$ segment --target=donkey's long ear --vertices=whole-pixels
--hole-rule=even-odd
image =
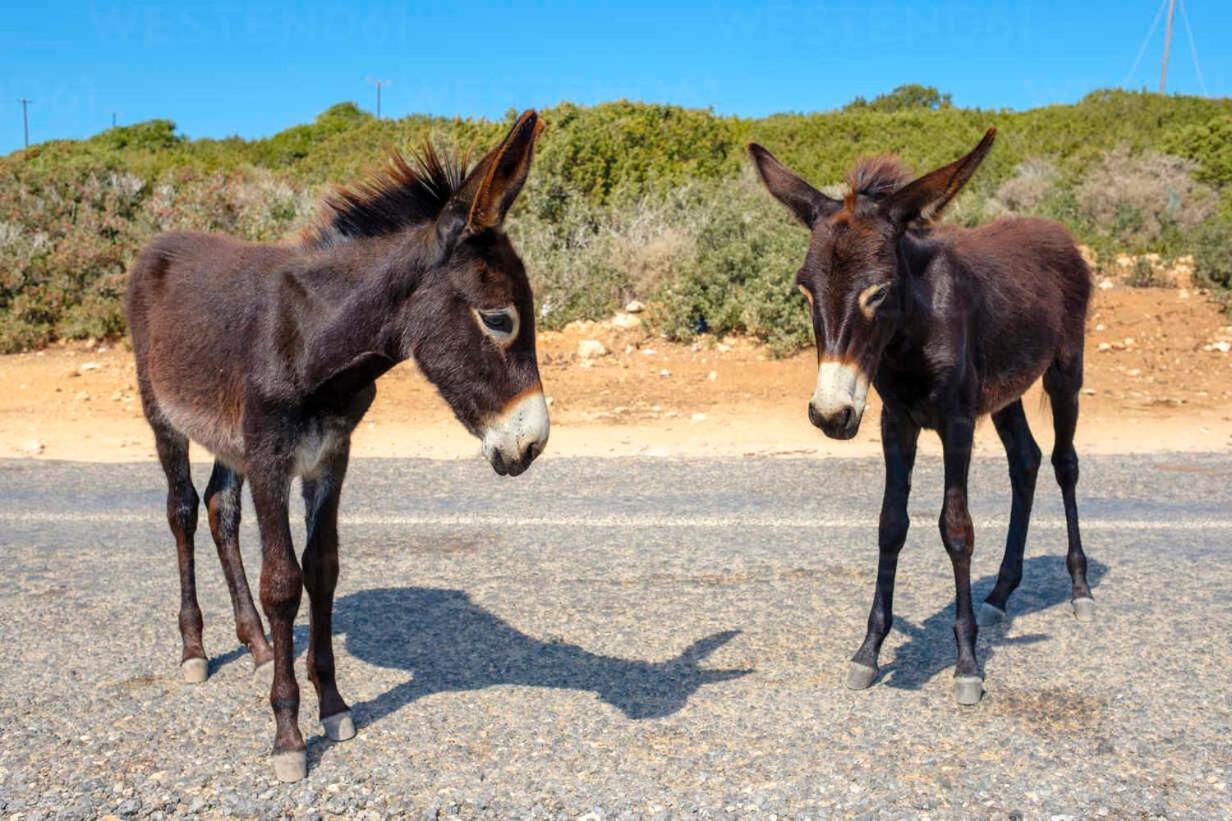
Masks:
[[[811,229],[818,220],[836,213],[841,207],[842,203],[823,194],[799,176],[780,163],[767,149],[756,143],[750,143],[748,149],[761,180],[772,195],[787,207],[804,226]]]
[[[903,228],[917,220],[929,220],[938,215],[952,200],[973,175],[989,152],[995,139],[996,129],[990,128],[976,147],[964,157],[919,178],[893,193],[881,206],[883,212],[894,225]]]
[[[536,139],[545,125],[534,110],[528,110],[521,115],[503,141],[480,160],[444,208],[438,223],[438,230],[447,241],[456,240],[463,230],[473,233],[500,226],[520,191],[529,173]]]

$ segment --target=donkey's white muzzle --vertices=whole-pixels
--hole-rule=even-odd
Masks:
[[[828,436],[837,439],[850,439],[857,433],[865,407],[870,383],[868,377],[854,363],[826,360],[819,365],[816,388],[808,407],[809,420]]]
[[[482,433],[482,448],[484,454],[498,474],[516,476],[522,473],[543,450],[549,437],[549,420],[546,402],[542,392],[538,390],[523,395],[510,404],[500,415],[489,420]]]

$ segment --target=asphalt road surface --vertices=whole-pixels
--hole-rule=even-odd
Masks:
[[[937,534],[939,459],[921,456],[913,501],[913,526],[900,567],[895,629],[882,652],[883,677],[867,692],[844,689],[847,661],[861,639],[873,585],[881,469],[878,460],[543,460],[522,478],[501,480],[483,462],[375,461],[355,463],[343,498],[342,571],[335,620],[340,688],[354,708],[358,737],[338,745],[324,739],[302,665],[303,626],[297,632],[310,777],[291,786],[276,783],[267,758],[273,719],[235,639],[230,607],[207,528],[198,531],[198,569],[211,679],[198,686],[180,682],[176,569],[158,466],[0,461],[0,813],[5,817],[132,815],[565,816],[678,815],[959,815],[1216,817],[1232,813],[1232,457],[1225,455],[1085,458],[1079,492],[1098,620],[1079,624],[1069,610],[1060,497],[1047,466],[1041,471],[1022,587],[1010,602],[1010,625],[980,632],[987,693],[979,706],[964,708],[953,701],[952,574]],[[999,563],[1010,503],[1004,462],[988,458],[973,469],[977,598],[988,592]],[[259,566],[254,517],[248,509],[242,533],[252,580]]]

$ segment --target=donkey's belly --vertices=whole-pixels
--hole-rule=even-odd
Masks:
[[[163,416],[172,427],[206,449],[229,466],[241,472],[246,472],[244,440],[239,418],[232,418],[221,408],[196,408],[160,400],[159,408]],[[292,475],[314,478],[330,465],[340,448],[347,444],[351,430],[348,420],[328,418],[309,419],[296,442],[290,467]]]
[[[160,401],[160,410],[167,421],[178,431],[205,448],[229,466],[244,473],[244,441],[240,419],[221,407],[197,408],[171,401]],[[339,448],[345,445],[350,433],[350,427],[346,421],[323,417],[308,420],[295,444],[291,469],[293,475],[311,478],[319,474],[333,459]]]
[[[978,411],[981,415],[997,412],[1021,397],[1044,372],[1052,360],[1049,355],[1011,369],[1006,369],[987,375],[981,380]]]
[[[234,377],[223,371],[201,367],[192,362],[180,362],[171,352],[151,360],[148,377],[159,414],[176,430],[203,447],[233,468],[243,469],[243,389],[232,384]]]
[[[190,404],[171,398],[159,397],[159,410],[172,427],[209,451],[229,466],[242,471],[244,464],[244,449],[241,419],[238,413],[231,412],[221,405],[214,406]]]
[[[942,430],[952,407],[943,397],[951,395],[945,379],[939,382],[914,377],[924,369],[918,362],[906,369],[891,370],[885,367],[878,378],[877,388],[883,399],[903,408],[917,425],[925,429]],[[995,413],[1022,396],[1043,373],[1051,363],[1053,355],[1042,355],[1012,367],[1004,364],[980,378],[976,399],[978,416]]]

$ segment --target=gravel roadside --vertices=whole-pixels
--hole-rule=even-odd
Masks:
[[[1226,670],[1232,654],[1232,459],[1224,454],[1086,458],[1079,497],[1099,614],[1091,626],[1070,616],[1060,498],[1047,470],[1041,472],[1023,585],[1010,603],[1011,624],[979,636],[988,692],[978,707],[961,709],[952,699],[952,577],[936,532],[941,480],[935,459],[922,459],[915,484],[912,531],[900,567],[895,629],[882,652],[883,678],[865,693],[843,689],[846,661],[859,643],[872,590],[881,471],[879,460],[545,459],[519,480],[501,480],[479,461],[363,460],[354,463],[343,501],[342,568],[335,623],[340,688],[353,705],[360,734],[342,745],[324,739],[302,666],[303,615],[300,630],[301,726],[309,739],[310,777],[292,786],[275,783],[267,758],[272,719],[236,643],[228,600],[206,528],[198,530],[198,573],[212,677],[199,686],[179,682],[175,553],[162,518],[162,478],[155,465],[0,461],[0,647],[0,814],[13,818],[127,816],[606,817],[656,815],[1025,815],[1216,817],[1232,813],[1232,687]],[[979,459],[973,469],[977,597],[990,589],[1000,558],[1010,499],[1003,460]],[[259,564],[254,517],[248,509],[241,539],[253,582]]]

